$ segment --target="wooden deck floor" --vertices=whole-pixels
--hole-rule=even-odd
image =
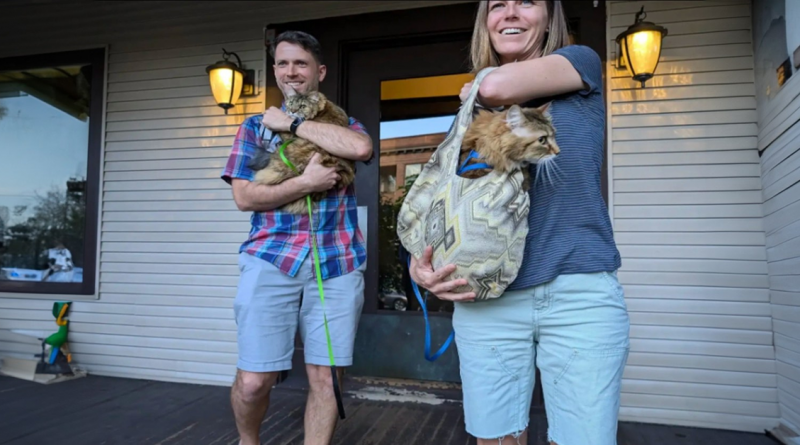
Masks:
[[[19,445],[179,445],[236,445],[238,441],[229,402],[229,387],[180,384],[93,376],[51,385],[43,385],[0,376],[0,444]],[[465,434],[460,403],[427,404],[372,401],[350,397],[346,401],[347,419],[340,424],[334,441],[335,445],[428,445],[468,445],[476,443]],[[764,435],[702,429],[621,423],[619,427],[619,445],[774,445],[778,443]],[[302,423],[305,393],[299,390],[279,387],[273,393],[272,406],[264,423],[261,437],[265,445],[302,445]],[[530,444],[545,445],[546,422],[542,414],[532,417]]]

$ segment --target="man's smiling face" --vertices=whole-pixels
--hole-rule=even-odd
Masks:
[[[288,42],[280,42],[275,49],[275,57],[274,70],[277,83],[286,98],[298,93],[305,94],[318,90],[320,82],[326,77],[326,66],[318,63],[312,54],[299,45]]]

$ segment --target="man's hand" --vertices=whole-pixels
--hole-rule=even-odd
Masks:
[[[319,153],[314,153],[308,164],[300,177],[305,183],[306,187],[310,193],[326,191],[334,187],[340,178],[335,167],[325,167],[320,162],[320,157]]]
[[[452,292],[456,287],[467,285],[467,279],[460,279],[445,281],[443,280],[456,270],[456,266],[451,264],[445,266],[434,272],[431,262],[433,249],[432,246],[427,246],[424,251],[421,260],[416,260],[412,254],[409,272],[412,280],[432,293],[439,299],[453,301],[471,301],[475,299],[475,292],[459,293]]]
[[[280,109],[273,106],[266,110],[263,114],[262,123],[269,129],[274,132],[284,132],[289,131],[293,119]]]

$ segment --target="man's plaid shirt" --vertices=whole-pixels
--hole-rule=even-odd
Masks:
[[[362,264],[366,258],[365,242],[358,225],[357,207],[354,184],[344,189],[331,189],[325,198],[313,206],[313,226],[319,250],[321,275],[323,279],[333,278],[351,272]],[[311,243],[308,213],[299,215],[273,210],[264,212],[253,212],[251,219],[251,229],[248,237],[238,250],[261,258],[273,264],[281,271],[291,276],[295,276],[304,260],[311,254]],[[255,115],[244,121],[237,132],[230,155],[221,177],[230,184],[234,178],[252,181],[256,173],[247,166],[257,151],[265,147],[270,153],[275,153],[281,142],[280,138],[262,125],[262,115]],[[365,127],[351,116],[350,129],[366,134]]]

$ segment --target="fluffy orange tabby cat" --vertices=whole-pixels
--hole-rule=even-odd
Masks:
[[[479,154],[480,159],[471,158],[467,165],[484,162],[496,170],[503,172],[521,168],[525,179],[522,187],[527,190],[529,186],[529,173],[527,165],[545,163],[560,152],[555,137],[555,129],[547,112],[549,103],[537,108],[523,108],[517,105],[513,105],[507,109],[499,112],[480,109],[467,130],[463,139],[459,165],[463,165],[472,150]],[[463,172],[460,176],[468,178],[477,178],[487,175],[491,169],[485,168]]]
[[[286,110],[289,115],[302,117],[308,120],[325,123],[329,123],[345,127],[349,126],[349,117],[342,109],[328,99],[321,92],[312,92],[308,94],[297,94],[286,98]],[[327,167],[338,167],[340,179],[334,188],[345,188],[353,182],[355,174],[355,165],[353,161],[337,157],[333,155],[311,142],[301,138],[294,138],[294,141],[286,146],[284,153],[301,174],[304,170],[314,153],[319,153],[321,157],[321,164]],[[254,181],[262,184],[271,185],[277,184],[297,175],[291,168],[286,165],[277,153],[271,154],[262,149],[255,158],[250,162],[249,167],[256,172]],[[279,211],[298,214],[308,213],[305,197],[279,207]],[[312,201],[320,201],[328,192],[318,192],[311,195]],[[294,137],[288,132],[279,132],[282,141],[288,141]]]

